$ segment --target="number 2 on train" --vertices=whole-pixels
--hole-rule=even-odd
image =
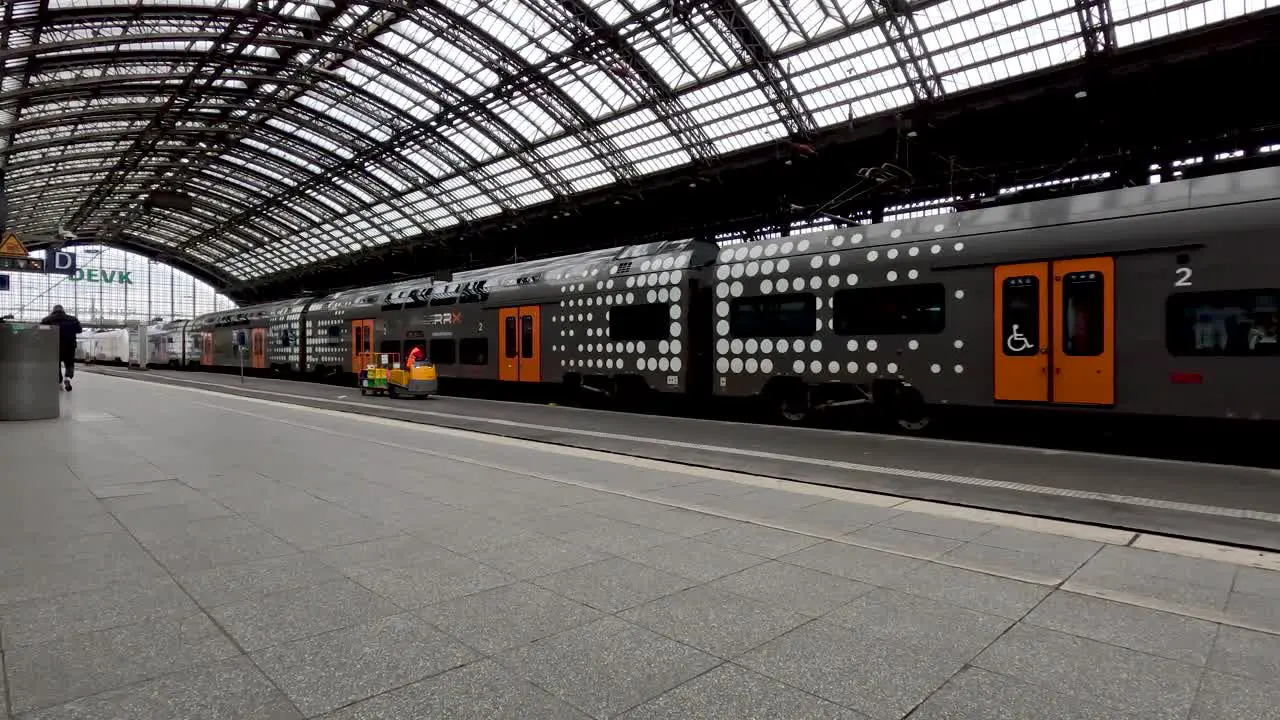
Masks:
[[[1192,286],[1192,279],[1193,272],[1190,267],[1177,267],[1175,271],[1176,278],[1174,283],[1174,287],[1188,287]]]

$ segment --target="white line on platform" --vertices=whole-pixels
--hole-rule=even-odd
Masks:
[[[1095,586],[1073,580],[1069,580],[1059,588],[1064,591],[1153,610],[1274,635],[1280,635],[1280,626],[1276,626],[1246,622],[1224,612],[1167,601],[1146,595],[1139,595]]]
[[[921,500],[911,500],[896,507],[905,511],[918,512],[943,517],[997,525],[1039,533],[1059,535],[1109,544],[1125,545],[1131,543],[1137,534],[1133,532],[1072,522],[1032,516],[1017,515],[995,511]]]
[[[1225,546],[1206,542],[1154,535],[1142,534],[1131,546],[1153,551],[1242,565],[1272,571],[1280,571],[1280,553]]]
[[[727,455],[732,455],[896,477],[977,487],[982,487],[1055,497],[1061,497],[1240,519],[1246,519],[1280,524],[1280,514],[1247,509],[1223,507],[1144,497],[1062,488],[905,468],[814,458],[755,450],[555,426],[529,424],[507,420],[458,415],[406,407],[393,410],[429,417],[478,422],[501,427],[524,428],[641,444],[677,447]],[[320,398],[260,389],[250,389],[255,393],[298,400],[317,401],[369,409],[368,403]],[[179,381],[223,388],[222,384],[182,379]],[[111,374],[110,377],[143,382],[148,381]],[[214,394],[240,397],[225,390]]]

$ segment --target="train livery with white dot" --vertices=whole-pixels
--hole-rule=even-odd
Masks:
[[[816,410],[863,404],[908,429],[924,427],[939,406],[1000,406],[1202,418],[1278,419],[1280,410],[1280,169],[1272,168],[725,246],[691,240],[636,245],[459,273],[446,280],[419,279],[215,313],[150,329],[152,364],[252,370],[320,378],[349,375],[377,353],[422,348],[437,367],[443,387],[462,379],[518,384],[553,384],[573,391],[620,397],[634,391],[759,398],[785,419],[799,421]]]

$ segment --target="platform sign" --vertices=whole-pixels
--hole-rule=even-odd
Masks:
[[[73,276],[77,273],[77,257],[75,253],[51,249],[46,251],[45,266],[46,273]]]
[[[14,233],[5,234],[3,241],[0,241],[0,270],[6,270],[20,272],[44,272],[45,264],[43,259],[30,257],[25,247]]]

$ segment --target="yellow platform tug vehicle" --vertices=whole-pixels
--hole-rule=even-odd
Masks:
[[[381,353],[374,356],[373,362],[362,371],[360,377],[361,394],[387,395],[392,398],[403,397],[425,397],[437,393],[438,379],[436,368],[427,360],[410,358],[401,366],[398,353]]]

